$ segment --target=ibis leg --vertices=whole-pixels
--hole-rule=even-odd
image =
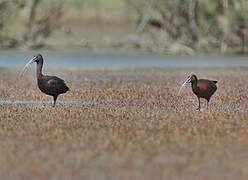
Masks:
[[[209,103],[210,99],[207,99],[207,110],[209,106]]]
[[[54,101],[53,106],[54,107],[55,107],[57,98],[59,96],[55,95],[57,96],[53,96]]]
[[[200,110],[200,98],[198,97],[199,106],[198,106],[197,110],[201,111]]]

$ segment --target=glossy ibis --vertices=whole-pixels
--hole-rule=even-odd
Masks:
[[[41,91],[42,92],[48,95],[53,96],[54,101],[53,106],[54,108],[56,103],[57,97],[61,94],[66,93],[69,89],[63,80],[55,76],[51,76],[43,75],[42,72],[43,62],[43,58],[41,54],[39,54],[35,56],[26,64],[21,73],[21,76],[25,73],[27,69],[31,64],[36,62],[37,64],[36,73],[38,86]]]
[[[180,89],[179,93],[181,93],[184,88],[185,88],[188,83],[191,83],[193,93],[197,96],[199,103],[199,108],[198,106],[197,110],[200,110],[200,98],[203,98],[207,100],[207,109],[208,107],[211,96],[215,93],[216,89],[217,91],[217,87],[216,85],[217,81],[204,79],[197,79],[196,75],[193,74],[193,75],[188,76],[187,80],[184,83]]]

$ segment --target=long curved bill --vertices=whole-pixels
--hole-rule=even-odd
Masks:
[[[178,96],[182,94],[182,93],[190,82],[191,81],[191,77],[192,76],[188,77],[184,83],[182,85],[178,93]]]
[[[31,64],[35,62],[36,61],[36,57],[35,57],[31,59],[24,67],[20,73],[20,76],[23,76],[26,71],[27,73],[27,71]]]

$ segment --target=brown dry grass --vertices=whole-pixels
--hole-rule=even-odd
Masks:
[[[46,96],[39,91],[32,73],[27,74],[21,81],[17,76],[17,71],[13,69],[0,69],[0,99],[25,100],[42,100],[44,104],[0,104],[0,179],[15,179],[191,179],[246,179],[248,175],[248,143],[247,139],[248,131],[248,100],[247,84],[248,72],[246,68],[177,69],[151,69],[89,70],[65,70],[61,72],[52,69],[50,72],[64,78],[71,89],[67,94],[61,95],[56,108],[51,107],[51,97]],[[211,109],[200,112],[194,110],[197,106],[197,100],[189,88],[183,97],[178,97],[177,93],[180,86],[189,72],[194,72],[200,77],[218,80],[218,90],[211,100]]]

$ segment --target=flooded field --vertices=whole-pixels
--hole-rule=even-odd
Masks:
[[[248,143],[247,139],[248,131],[248,115],[247,88],[248,68],[221,67],[149,68],[129,68],[107,69],[103,68],[87,69],[72,69],[63,67],[62,70],[52,66],[46,72],[57,75],[65,80],[70,88],[69,92],[58,97],[57,107],[52,108],[52,97],[46,96],[38,90],[33,70],[20,79],[18,68],[0,68],[0,75],[0,174],[0,179],[148,179],[245,179],[248,175],[247,151]],[[190,73],[195,73],[200,78],[205,78],[217,80],[218,89],[211,99],[209,110],[205,109],[206,100],[202,100],[202,112],[196,111],[198,104],[197,97],[191,92],[190,85],[182,96],[177,96],[180,87]]]

